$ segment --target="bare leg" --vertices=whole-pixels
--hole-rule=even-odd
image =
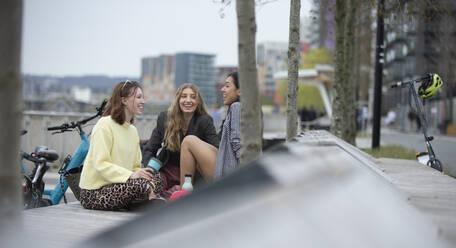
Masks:
[[[148,197],[149,197],[149,200],[157,198],[157,197],[153,191],[152,188],[151,190]]]
[[[214,168],[217,156],[218,149],[212,145],[201,140],[196,136],[190,135],[185,137],[181,145],[180,158],[180,186],[184,183],[185,174],[191,174],[193,179],[196,168],[198,170],[205,180],[210,181],[212,180],[214,173]]]

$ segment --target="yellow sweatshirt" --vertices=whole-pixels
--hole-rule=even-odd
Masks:
[[[110,116],[106,116],[99,119],[92,131],[89,150],[85,160],[83,169],[79,185],[82,189],[87,189],[89,190],[98,189],[104,186],[115,183],[125,183],[133,173],[139,170],[141,166],[141,161],[142,157],[139,144],[139,138],[137,130],[132,124],[125,123],[123,125],[117,124]]]

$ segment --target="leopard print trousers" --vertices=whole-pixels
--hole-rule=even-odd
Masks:
[[[102,210],[113,210],[128,209],[129,205],[136,203],[147,201],[149,198],[149,194],[153,188],[155,195],[159,196],[162,192],[163,188],[163,181],[159,173],[155,173],[151,182],[143,178],[135,179],[128,179],[126,183],[119,183],[107,185],[99,189],[93,190],[81,189],[80,196],[80,201],[82,206],[87,209]]]

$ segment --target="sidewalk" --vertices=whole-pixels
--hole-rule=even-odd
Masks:
[[[397,129],[389,128],[384,127],[384,128],[381,129],[381,133],[382,132],[390,134],[396,134],[394,133],[400,134],[398,133],[414,134],[419,135],[424,137],[422,131],[417,132],[403,131]],[[448,141],[456,143],[456,136],[444,135],[437,133],[430,132],[427,134],[433,136],[436,140],[439,139]]]
[[[356,140],[356,146],[361,149],[371,148],[372,144],[372,138],[370,137],[357,137]],[[381,135],[384,134],[405,134],[422,136],[424,137],[422,132],[403,132],[399,130],[388,128],[382,128],[381,131]],[[431,133],[432,134],[428,134],[434,136],[434,140],[444,140],[450,142],[454,142],[456,148],[456,136],[450,136],[446,135],[434,134]],[[380,145],[389,145],[389,143],[385,141],[386,140],[380,138]],[[372,131],[373,130],[366,130],[365,132],[371,135]]]

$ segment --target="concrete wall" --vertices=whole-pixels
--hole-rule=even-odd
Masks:
[[[28,153],[34,151],[35,147],[39,145],[43,145],[58,152],[60,159],[52,165],[58,166],[68,154],[73,154],[81,141],[79,135],[76,131],[54,134],[46,129],[47,127],[54,126],[58,126],[66,122],[70,122],[89,117],[92,114],[82,113],[62,113],[43,111],[26,111],[23,113],[22,128],[29,132],[21,137],[21,150]],[[272,138],[285,137],[286,125],[286,115],[280,114],[266,114],[263,116],[264,130],[264,138]],[[148,139],[156,125],[157,115],[144,115],[136,118],[134,124],[138,130],[140,139]],[[98,118],[85,125],[83,129],[89,135]]]
[[[91,115],[86,113],[62,113],[39,111],[26,111],[23,113],[22,128],[27,130],[29,132],[21,137],[21,150],[28,153],[34,151],[35,147],[39,145],[43,145],[57,151],[60,157],[59,162],[55,162],[54,165],[59,165],[68,154],[73,154],[81,140],[77,131],[71,132],[59,133],[53,135],[51,131],[47,131],[47,127],[52,126],[58,126],[66,122],[76,121],[87,117]],[[157,115],[146,115],[135,118],[134,124],[138,130],[140,139],[148,139],[150,136],[152,131],[156,124]],[[94,119],[85,125],[83,129],[88,135],[98,119]]]

